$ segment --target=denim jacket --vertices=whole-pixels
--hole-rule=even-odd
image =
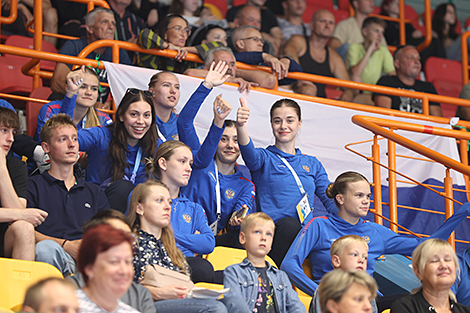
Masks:
[[[246,257],[241,263],[228,266],[224,271],[224,288],[230,287],[230,291],[224,296],[233,301],[238,298],[243,299],[246,305],[242,304],[242,300],[238,303],[241,312],[253,312],[258,294],[258,273],[255,267]],[[272,266],[267,261],[267,275],[273,287],[277,308],[277,312],[281,313],[288,312],[299,312],[303,313],[306,311],[304,306],[298,297],[297,293],[294,291],[286,273]]]

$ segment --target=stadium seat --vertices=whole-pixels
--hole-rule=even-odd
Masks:
[[[215,271],[223,270],[229,265],[241,263],[246,256],[246,251],[241,249],[237,249],[225,247],[217,246],[212,253],[207,255],[206,258],[213,266]],[[277,267],[273,260],[268,256],[266,256],[266,260],[273,266]]]
[[[64,278],[63,277],[59,270],[53,266],[45,263],[4,258],[0,258],[0,277],[2,278],[2,282],[0,285],[0,306],[6,308],[16,311],[20,309],[27,289],[28,287],[41,280],[50,277]]]
[[[246,0],[233,0],[232,3],[232,7],[243,5],[246,3]]]
[[[333,0],[306,0],[307,8],[310,7],[315,7],[319,9],[326,9],[331,11],[334,10],[334,4]]]
[[[466,20],[465,25],[465,29],[468,29],[470,25],[470,15]]]
[[[412,19],[418,16],[418,15],[415,9],[411,6],[407,4],[405,4],[405,18],[408,19]],[[425,32],[425,27],[420,19],[416,19],[411,23],[414,28],[422,31],[423,35]]]
[[[449,96],[458,98],[463,85],[461,73],[461,63],[457,61],[442,58],[430,57],[427,61],[424,68],[426,79],[434,85],[439,95]],[[442,112],[444,117],[454,117],[458,106],[449,104],[441,103]]]
[[[338,0],[337,5],[338,5],[338,9],[347,11],[349,12],[350,1],[348,0]]]
[[[306,310],[306,312],[309,312],[309,307],[312,300],[312,297],[308,296],[299,295],[299,298],[304,306],[305,306]]]
[[[227,11],[228,6],[226,0],[205,0],[204,3],[204,5],[209,4],[211,4],[218,8],[221,14],[221,19],[225,18]]]
[[[34,79],[30,76],[25,75],[21,72],[21,68],[24,63],[22,60],[15,58],[9,58],[2,56],[0,59],[0,92],[5,93],[17,95],[28,96],[33,90],[32,85]],[[9,100],[14,107],[21,109],[25,109],[25,102],[17,100]],[[40,79],[40,86],[42,86],[42,82]]]
[[[40,110],[43,104],[38,102],[28,101],[26,104],[26,108],[27,130],[27,134],[32,137],[34,136],[36,130],[37,122],[37,118]],[[49,87],[37,87],[30,95],[31,98],[43,99],[46,100],[52,92]]]
[[[15,311],[2,307],[0,307],[0,313],[12,313]]]
[[[24,48],[31,49],[32,51],[34,44],[34,39],[30,37],[26,37],[17,35],[11,35],[6,39],[5,44],[6,45]],[[43,70],[54,71],[55,66],[56,62],[42,60],[40,63],[40,68]],[[43,40],[42,47],[42,51],[56,53],[58,52],[54,45],[47,41]],[[5,56],[9,58],[17,58],[23,61],[23,65],[28,62],[30,58],[13,55],[6,54]]]
[[[461,64],[459,61],[451,60],[442,58],[434,57],[429,57],[424,67],[424,71],[427,81],[432,82],[433,84],[437,81],[441,80],[458,83],[458,84],[462,85]]]
[[[198,287],[209,289],[219,290],[224,289],[224,285],[212,283],[198,282],[200,283],[196,283],[195,286]]]

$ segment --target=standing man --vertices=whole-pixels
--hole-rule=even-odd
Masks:
[[[424,82],[416,79],[421,71],[421,65],[419,52],[412,46],[406,46],[395,51],[394,56],[394,63],[396,70],[396,75],[391,75],[383,76],[377,83],[377,85],[402,89],[406,90],[437,94],[436,90],[432,83],[428,82]],[[408,112],[422,114],[422,100],[418,99],[374,93],[372,98],[376,106]],[[429,102],[429,114],[435,116],[442,116],[442,110],[439,103],[433,102]]]

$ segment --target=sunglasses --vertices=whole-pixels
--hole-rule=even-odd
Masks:
[[[129,88],[126,90],[126,94],[129,93],[132,95],[137,95],[141,93],[143,93],[145,97],[153,98],[154,94],[151,92],[147,90],[142,90],[135,88]]]

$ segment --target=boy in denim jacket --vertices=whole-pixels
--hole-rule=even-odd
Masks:
[[[233,302],[238,300],[237,305],[233,308],[238,312],[274,312],[278,313],[289,312],[305,312],[305,308],[294,291],[286,273],[272,266],[265,260],[265,256],[270,252],[274,234],[274,222],[266,213],[259,212],[248,215],[242,222],[241,226],[239,240],[246,250],[247,256],[242,263],[229,266],[224,270],[224,286],[230,288],[230,292],[224,296]],[[230,313],[235,310],[229,310]]]

